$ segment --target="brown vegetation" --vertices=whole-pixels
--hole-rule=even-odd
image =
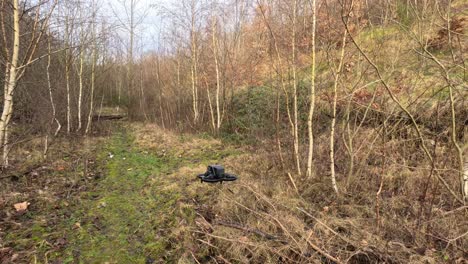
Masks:
[[[56,153],[67,141],[96,136],[110,128],[100,125],[101,121],[127,118],[132,122],[138,148],[190,163],[187,167],[176,162],[165,187],[185,194],[184,205],[197,211],[196,220],[168,233],[188,239],[184,257],[196,262],[246,263],[465,263],[468,256],[468,217],[467,132],[468,123],[466,58],[468,49],[466,3],[462,0],[415,1],[411,0],[300,0],[176,1],[163,7],[147,6],[140,0],[118,1],[127,16],[110,22],[103,13],[109,10],[94,1],[36,1],[0,0],[0,79],[4,88],[0,92],[0,145],[2,154],[0,187],[7,186],[0,207],[23,201],[9,199],[16,189],[29,193],[42,183],[30,178],[33,173],[46,173],[58,158]],[[208,164],[191,164],[212,161],[190,157],[203,154],[204,145],[221,152],[224,146],[233,152],[217,159],[241,178],[237,183],[204,189],[194,183],[194,176]],[[151,12],[158,13],[163,25],[153,49],[140,49],[144,18]],[[0,236],[0,260],[13,254],[10,248],[3,248]],[[193,134],[190,141],[181,140],[188,133]]]

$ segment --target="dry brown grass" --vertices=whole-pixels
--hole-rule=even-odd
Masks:
[[[447,204],[451,199],[433,177],[429,182],[431,186],[423,208],[420,201],[421,191],[427,181],[429,164],[412,167],[411,160],[405,160],[399,149],[403,144],[397,140],[386,143],[387,163],[385,171],[383,189],[379,201],[377,218],[376,194],[381,172],[376,154],[382,151],[377,143],[373,145],[365,144],[371,137],[371,129],[367,129],[356,141],[363,144],[357,164],[358,171],[343,194],[338,197],[332,191],[326,173],[326,156],[318,155],[316,159],[325,163],[314,179],[306,179],[293,176],[299,188],[299,194],[294,188],[288,175],[279,168],[276,155],[270,151],[258,150],[230,156],[221,160],[228,170],[240,175],[240,180],[232,184],[216,185],[200,185],[194,181],[194,176],[205,169],[206,164],[183,166],[175,173],[179,179],[175,185],[185,185],[186,206],[195,208],[197,216],[191,229],[193,255],[199,262],[226,263],[439,263],[443,262],[464,263],[467,256],[468,236],[460,237],[466,230],[468,212],[462,209],[452,211],[461,205]],[[192,135],[182,143],[179,136],[161,130],[154,125],[138,128],[145,138],[156,137],[162,144],[155,143],[159,147],[170,144],[177,153],[220,144],[218,140],[195,139]],[[345,183],[343,168],[340,177],[340,183]],[[318,153],[327,153],[325,149],[317,149]],[[409,144],[405,143],[410,153],[418,148],[411,150]],[[365,160],[372,161],[370,166]]]

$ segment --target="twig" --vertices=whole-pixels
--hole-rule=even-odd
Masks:
[[[330,254],[323,250],[319,247],[311,242],[309,238],[311,236],[309,235],[310,236],[306,238],[306,240],[311,247],[317,252],[321,254],[321,255],[334,262],[340,264],[344,263],[343,262],[337,258],[334,257],[330,255]],[[311,232],[312,234],[312,231]]]
[[[193,252],[190,252],[192,257],[195,261],[196,263],[201,264],[194,255]]]
[[[211,243],[208,242],[201,239],[197,239],[197,241],[202,242],[202,243],[214,248],[219,250],[219,247],[216,246],[211,244]]]
[[[458,208],[457,208],[451,211],[445,212],[442,214],[443,217],[456,212],[459,211],[466,209],[468,209],[468,206],[463,206]]]
[[[223,261],[226,263],[230,264],[232,263],[227,260],[221,255],[217,256]]]
[[[451,243],[456,241],[462,238],[463,238],[463,237],[468,235],[468,231],[463,234],[459,236],[452,239],[449,239],[449,243]]]
[[[288,242],[284,240],[279,240],[281,239],[277,236],[272,235],[259,230],[258,229],[246,227],[239,224],[234,223],[230,223],[221,221],[219,221],[215,223],[222,226],[224,226],[229,227],[241,230],[246,232],[255,234],[265,239],[270,240],[275,240],[284,243],[288,243]]]
[[[355,244],[354,243],[341,235],[334,230],[330,227],[312,215],[303,209],[298,207],[296,207],[298,210],[305,214],[309,217],[315,220],[315,221],[323,226],[328,230],[344,241],[351,245]]]
[[[292,184],[297,193],[299,193],[298,189],[292,176],[291,173],[287,173],[291,182],[292,182]]]

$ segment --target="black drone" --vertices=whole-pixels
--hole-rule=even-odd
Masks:
[[[208,166],[207,171],[203,174],[199,174],[198,177],[201,181],[201,182],[214,183],[220,182],[221,183],[224,181],[233,181],[238,180],[236,176],[231,174],[225,173],[224,168],[223,166],[219,165],[212,165]]]

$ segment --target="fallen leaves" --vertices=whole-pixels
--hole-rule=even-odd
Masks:
[[[29,202],[25,201],[26,202],[18,203],[14,204],[14,206],[15,210],[19,213],[24,212],[29,208],[27,207],[31,204]]]

